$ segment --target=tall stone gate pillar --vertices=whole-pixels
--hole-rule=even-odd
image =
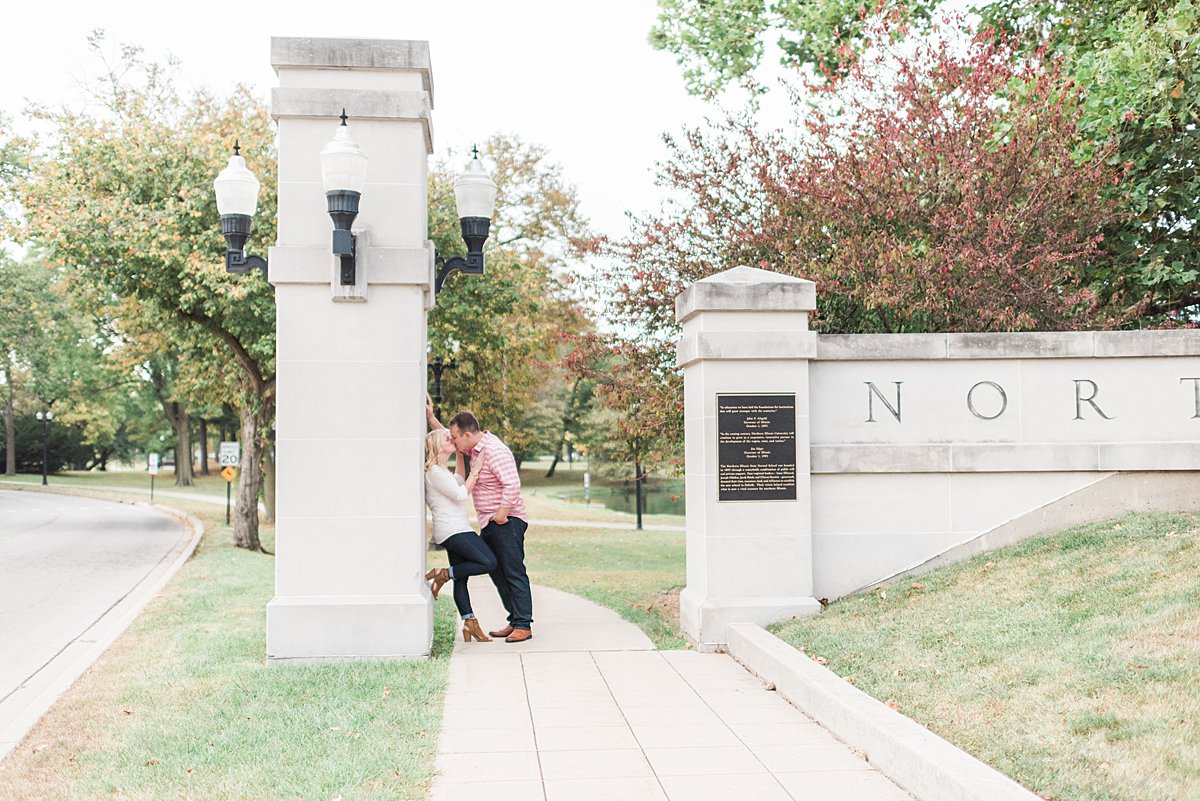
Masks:
[[[429,114],[433,101],[428,43],[411,41],[275,38],[270,55],[280,81],[272,96],[272,115],[278,121],[279,243],[269,252],[269,278],[276,288],[278,343],[276,595],[267,608],[267,653],[271,662],[428,655],[432,640],[432,604],[423,576],[425,569],[423,472],[426,312],[432,305],[433,250],[427,242],[427,157],[432,150]],[[321,181],[320,151],[333,138],[343,107],[349,117],[349,130],[369,159],[356,229],[358,258],[357,284],[342,287],[331,247],[332,226]]]
[[[676,298],[676,315],[684,330],[676,355],[684,371],[686,490],[686,587],[681,594],[681,622],[685,634],[700,650],[711,650],[727,642],[727,627],[736,621],[763,624],[820,610],[813,591],[809,463],[808,361],[815,356],[816,336],[808,330],[808,314],[816,308],[814,283],[750,267],[738,267],[695,283]]]

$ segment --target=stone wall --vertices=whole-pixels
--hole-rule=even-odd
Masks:
[[[816,602],[1038,534],[1140,508],[1200,509],[1200,331],[827,336],[808,331],[808,315],[819,302],[812,283],[745,266],[699,281],[679,296],[675,307],[684,332],[676,352],[684,371],[687,492],[687,585],[680,598],[685,633],[700,646],[720,645],[731,622],[766,623],[819,608]],[[743,489],[757,475],[771,491],[759,499]],[[725,414],[721,407],[740,404],[753,413]],[[779,423],[780,398],[789,399],[787,422]],[[773,404],[754,411],[754,397]]]

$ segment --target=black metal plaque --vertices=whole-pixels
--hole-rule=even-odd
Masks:
[[[717,395],[717,421],[718,501],[764,501],[797,500],[795,394],[765,395]]]

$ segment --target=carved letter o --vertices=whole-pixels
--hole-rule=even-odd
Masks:
[[[1003,388],[997,383],[990,381],[983,381],[976,384],[968,391],[967,398],[967,403],[969,411],[976,417],[982,420],[993,420],[1001,416],[1007,410],[1007,397]],[[988,416],[980,413],[975,407],[973,400],[973,393],[981,386],[986,386],[994,388],[999,394],[1001,402],[1000,409],[994,415]]]

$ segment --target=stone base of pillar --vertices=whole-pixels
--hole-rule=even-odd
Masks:
[[[433,608],[426,595],[375,595],[371,596],[298,596],[276,597],[267,606],[267,660],[269,664],[295,664],[344,660],[404,658],[425,658],[431,653],[433,629]]]
[[[686,588],[680,593],[680,618],[684,636],[698,652],[712,652],[722,649],[728,642],[728,627],[734,623],[749,623],[764,626],[794,617],[815,614],[821,611],[821,605],[815,598],[799,596],[793,597],[760,597],[706,598]]]

